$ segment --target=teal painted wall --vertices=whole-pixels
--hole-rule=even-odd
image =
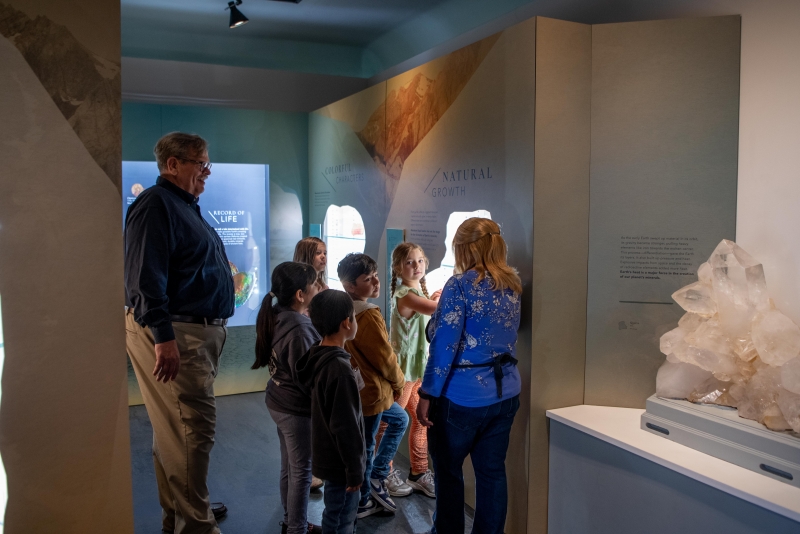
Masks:
[[[161,135],[178,130],[199,134],[209,141],[209,156],[212,162],[229,163],[256,163],[269,165],[270,182],[281,187],[284,191],[296,194],[303,211],[303,236],[308,234],[308,115],[304,113],[287,113],[240,109],[158,105],[134,103],[123,103],[122,116],[123,160],[153,160],[153,147]]]
[[[256,163],[269,165],[270,193],[270,267],[282,261],[290,260],[295,241],[308,232],[308,115],[304,113],[285,113],[257,110],[123,103],[122,116],[123,160],[153,161],[153,146],[163,134],[178,130],[199,134],[209,142],[209,156],[212,162],[227,163]],[[230,328],[215,386],[218,395],[263,390],[269,375],[266,368],[257,371],[250,371],[255,341],[255,329],[252,325]],[[130,404],[141,404],[141,397],[135,377],[129,364],[128,384]]]
[[[122,30],[122,56],[130,57],[228,65],[234,66],[305,72],[340,76],[367,77],[372,75],[374,66],[364,65],[364,51],[361,47],[322,43],[261,38],[245,36],[220,38],[219,36],[194,33],[176,33],[155,29],[143,30],[141,24],[137,26],[123,19]]]

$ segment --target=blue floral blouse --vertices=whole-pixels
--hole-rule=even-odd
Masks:
[[[467,407],[482,407],[519,395],[521,386],[519,373],[516,367],[510,363],[503,366],[503,397],[498,399],[495,379],[492,367],[452,369],[452,365],[463,365],[487,363],[506,352],[514,356],[520,319],[520,296],[509,289],[498,291],[490,289],[490,280],[486,278],[476,284],[478,272],[471,270],[450,278],[443,289],[439,304],[428,325],[430,344],[429,356],[422,383],[422,390],[434,397],[444,396],[456,404]]]

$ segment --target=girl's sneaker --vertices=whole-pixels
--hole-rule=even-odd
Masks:
[[[401,477],[399,472],[395,469],[392,469],[389,474],[386,480],[386,484],[389,494],[394,497],[402,497],[407,496],[413,493],[413,488],[404,482]]]
[[[432,471],[428,470],[423,474],[416,476],[418,477],[413,477],[413,475],[409,475],[409,477],[406,481],[406,484],[415,490],[417,490],[432,498],[436,497],[434,480]]]

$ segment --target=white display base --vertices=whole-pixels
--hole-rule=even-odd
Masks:
[[[641,430],[640,423],[645,410],[582,405],[546,411],[547,416],[554,420],[698,481],[800,523],[800,489],[783,483],[685,446]]]
[[[735,409],[718,406],[694,404],[684,400],[658,398],[654,395],[647,400],[646,410],[641,419],[641,428],[647,431],[777,480],[800,488],[800,439],[788,433],[771,431],[759,423],[739,417]]]

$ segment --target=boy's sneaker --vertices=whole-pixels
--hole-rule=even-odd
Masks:
[[[370,492],[373,498],[383,509],[392,513],[396,512],[397,507],[390,496],[386,484],[386,479],[378,480],[380,479],[370,478]]]
[[[412,478],[411,474],[405,483],[410,486],[410,487],[423,493],[429,497],[434,498],[435,496],[435,485],[432,471],[428,470],[425,473],[420,475],[416,478]]]
[[[381,506],[372,498],[368,498],[365,504],[359,504],[357,512],[357,518],[360,519],[377,513],[383,510]]]
[[[399,472],[395,469],[392,469],[389,474],[386,480],[386,485],[390,496],[397,497],[402,497],[407,496],[413,493],[413,488],[404,482],[401,477]]]

